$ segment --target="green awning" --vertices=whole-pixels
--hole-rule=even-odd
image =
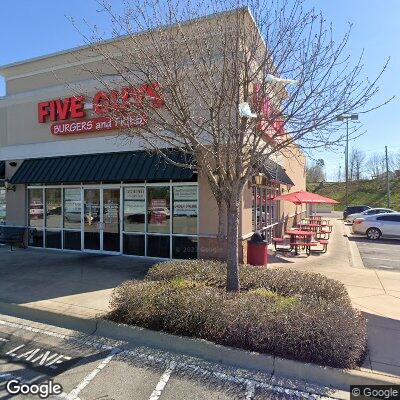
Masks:
[[[134,152],[125,152],[67,156],[25,160],[10,180],[10,184],[39,184],[107,182],[109,183],[118,182],[169,181],[190,181],[194,179],[195,171],[189,168],[183,168],[166,161],[161,155],[144,151],[136,151]],[[193,157],[185,153],[170,149],[168,155],[173,161],[193,165]]]
[[[4,180],[5,178],[5,161],[0,161],[0,180]]]
[[[264,162],[264,163],[260,168],[260,172],[264,173],[270,180],[278,182],[284,184],[292,186],[294,186],[294,183],[287,174],[284,168],[275,162],[271,160],[268,160]]]

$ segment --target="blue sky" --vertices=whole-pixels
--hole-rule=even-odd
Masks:
[[[391,56],[389,68],[380,84],[381,91],[374,101],[378,103],[393,95],[398,96],[390,104],[372,113],[361,116],[362,128],[367,133],[355,141],[352,145],[365,150],[368,155],[374,152],[384,152],[385,144],[393,151],[400,151],[400,53],[398,45],[400,38],[400,24],[398,20],[400,13],[400,0],[305,0],[306,5],[322,10],[326,20],[333,23],[334,31],[338,38],[346,31],[349,22],[354,23],[348,50],[356,59],[364,48],[365,75],[372,78],[376,76],[386,59]],[[92,0],[73,0],[56,2],[47,0],[36,1],[26,0],[1,0],[0,5],[0,65],[70,48],[82,44],[82,38],[65,16],[73,17],[81,23],[83,18],[102,27],[106,27],[106,16],[98,12],[96,2]],[[339,163],[344,164],[344,157],[342,153],[323,152],[315,156],[326,160],[328,180],[336,176]],[[0,80],[0,95],[4,95],[4,83]],[[117,7],[123,2],[116,0],[113,3]]]

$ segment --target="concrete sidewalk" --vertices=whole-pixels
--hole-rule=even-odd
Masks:
[[[355,240],[350,231],[349,227],[344,224],[338,213],[332,213],[329,217],[333,227],[333,233],[330,239],[327,254],[313,254],[308,257],[302,257],[284,256],[279,253],[270,257],[270,267],[281,268],[288,268],[303,271],[320,273],[330,278],[335,279],[345,284],[353,303],[355,307],[364,312],[368,322],[368,339],[369,353],[364,367],[376,372],[387,373],[400,376],[400,272],[364,268]]]
[[[142,279],[153,263],[142,259],[129,257],[100,255],[85,253],[30,249],[16,249],[12,253],[5,247],[0,246],[0,302],[13,303],[29,308],[48,311],[65,315],[83,318],[93,318],[108,311],[111,293],[116,286],[129,279]]]

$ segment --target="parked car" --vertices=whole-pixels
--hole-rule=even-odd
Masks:
[[[351,214],[346,217],[346,221],[352,223],[353,223],[354,219],[358,218],[362,218],[365,216],[380,214],[387,213],[393,213],[397,211],[385,208],[372,208],[364,211],[360,213],[357,213]]]
[[[348,215],[356,213],[360,213],[371,208],[371,207],[364,205],[356,205],[354,206],[349,206],[344,210],[343,214],[343,218],[345,221]]]
[[[370,216],[366,216],[362,218],[356,218],[353,223],[352,227],[353,233],[365,235],[372,240],[376,240],[382,237],[400,237],[400,212],[395,212],[397,213],[379,214]]]

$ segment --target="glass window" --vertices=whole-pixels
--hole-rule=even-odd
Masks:
[[[80,229],[81,225],[81,190],[78,188],[64,188],[64,228]]]
[[[197,248],[198,242],[197,238],[187,237],[173,237],[173,241],[172,258],[179,259],[197,259]]]
[[[43,227],[43,189],[29,189],[29,226],[34,227]]]
[[[166,236],[148,235],[147,238],[147,256],[152,257],[166,258],[170,258],[170,237]]]
[[[64,233],[64,249],[71,250],[81,250],[81,232],[77,231],[70,231],[64,230],[63,235]]]
[[[0,224],[5,224],[6,214],[6,193],[5,189],[0,187]]]
[[[62,216],[61,199],[61,189],[57,188],[45,188],[46,212],[46,228],[62,228],[62,219],[61,214]]]
[[[46,238],[45,247],[48,248],[61,249],[61,231],[52,231],[46,230],[46,235],[45,233]]]
[[[105,188],[103,191],[103,251],[111,251],[120,252],[120,189],[112,188]]]
[[[173,186],[173,233],[184,234],[197,234],[197,221],[198,215],[197,192],[197,186]]]
[[[43,231],[35,229],[31,229],[30,231],[29,229],[28,245],[34,247],[43,247]]]
[[[147,187],[147,198],[148,232],[155,233],[170,233],[170,191],[169,186],[162,186],[158,187]]]
[[[124,187],[124,231],[129,232],[145,232],[145,215],[146,211],[145,206],[145,187]]]
[[[145,254],[145,236],[143,235],[129,234],[124,234],[123,237],[123,252],[124,254],[133,255],[144,256]]]

